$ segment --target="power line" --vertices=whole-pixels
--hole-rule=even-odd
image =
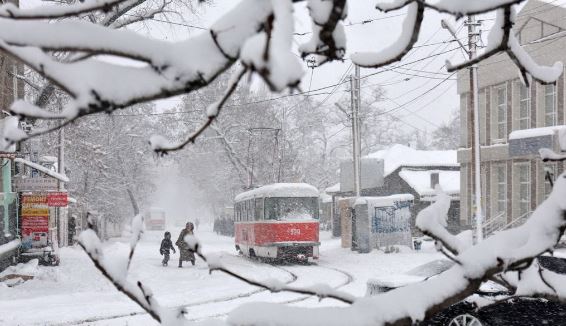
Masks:
[[[397,107],[384,112],[382,113],[389,113],[402,109],[411,103],[412,103],[420,99],[425,95],[429,93],[441,85],[445,82],[452,76],[457,73],[455,72],[454,72],[445,79],[441,81],[431,88],[415,97],[412,99],[402,104],[397,106]]]

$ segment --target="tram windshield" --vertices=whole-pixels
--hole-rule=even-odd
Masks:
[[[318,198],[310,197],[282,197],[278,198],[265,198],[265,209],[266,219],[273,220],[302,220],[317,219],[319,218],[318,203]]]

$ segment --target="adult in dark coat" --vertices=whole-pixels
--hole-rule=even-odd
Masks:
[[[179,261],[179,268],[182,268],[182,261],[191,261],[192,265],[195,265],[195,258],[194,253],[189,250],[189,245],[183,239],[188,235],[193,235],[194,227],[193,223],[188,222],[185,228],[181,230],[178,239],[175,243],[179,249],[180,254]]]

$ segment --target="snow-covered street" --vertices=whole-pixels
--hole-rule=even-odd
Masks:
[[[97,271],[80,247],[62,248],[61,255],[61,265],[57,267],[41,267],[27,266],[29,272],[36,274],[34,279],[13,287],[2,286],[0,293],[0,325],[157,325],[139,307],[118,291]],[[160,304],[169,307],[185,306],[190,320],[203,320],[209,318],[224,318],[227,313],[241,304],[249,302],[276,302],[303,306],[326,305],[341,305],[336,301],[328,299],[321,302],[316,298],[290,293],[272,293],[253,287],[220,272],[209,273],[205,263],[197,259],[196,266],[185,265],[182,269],[177,267],[178,254],[172,256],[168,267],[162,267],[159,246],[163,232],[147,231],[143,236],[137,248],[130,270],[129,280],[142,282],[151,289]],[[316,264],[302,265],[283,264],[271,265],[253,261],[237,255],[234,249],[233,238],[215,235],[208,224],[196,232],[204,246],[203,250],[206,255],[219,255],[227,267],[244,275],[260,280],[274,279],[301,287],[323,283],[357,296],[364,296],[367,278],[401,273],[426,262],[438,258],[439,254],[432,251],[385,254],[376,250],[369,254],[358,254],[340,247],[340,239],[332,239],[329,233],[322,232],[321,258]],[[106,254],[127,255],[128,246],[125,239],[111,240],[104,249]],[[178,231],[170,228],[175,236]]]

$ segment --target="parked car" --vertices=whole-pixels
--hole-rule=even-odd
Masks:
[[[421,322],[419,326],[528,326],[551,325],[566,325],[566,304],[547,300],[541,298],[521,297],[512,297],[506,289],[492,282],[485,282],[478,291],[486,300],[492,300],[493,304],[477,306],[474,301],[478,294],[468,298],[447,308],[428,320]],[[454,263],[448,260],[435,260],[417,267],[402,275],[382,277],[368,280],[366,295],[370,296],[389,291],[396,288],[423,281],[429,278],[434,277],[452,267]],[[560,274],[566,274],[566,259],[548,256],[541,256],[537,258],[540,265],[544,268]]]

